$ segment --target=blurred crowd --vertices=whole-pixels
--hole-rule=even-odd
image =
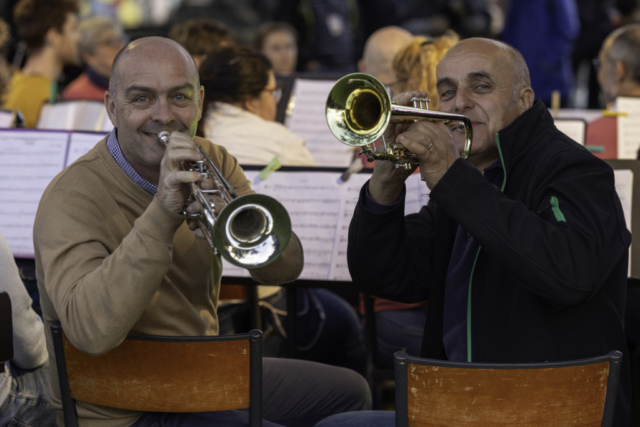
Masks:
[[[0,40],[3,44],[2,56],[6,61],[0,69],[5,95],[2,106],[13,109],[20,107],[27,120],[38,113],[10,97],[23,96],[24,90],[9,90],[8,75],[13,73],[12,87],[29,85],[29,95],[34,93],[33,85],[40,86],[35,109],[45,100],[90,98],[101,99],[107,86],[111,63],[116,53],[128,40],[151,35],[166,36],[177,41],[189,51],[199,66],[207,54],[220,47],[236,45],[252,48],[264,54],[271,63],[275,74],[302,72],[342,74],[362,70],[366,57],[367,41],[379,29],[392,26],[423,38],[412,40],[415,58],[426,41],[443,35],[460,39],[477,36],[500,39],[514,46],[523,54],[531,72],[532,86],[537,96],[550,106],[553,92],[558,92],[561,106],[577,108],[602,108],[606,106],[597,81],[597,58],[605,38],[618,27],[640,20],[638,0],[442,0],[426,2],[415,0],[215,0],[151,1],[6,0],[0,7]],[[419,73],[419,68],[407,69],[406,64],[401,76],[382,76],[386,83],[400,82]],[[34,74],[47,78],[37,80],[25,78]],[[378,44],[394,41],[380,40]]]

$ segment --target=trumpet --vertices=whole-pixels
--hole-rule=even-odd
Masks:
[[[199,172],[201,176],[197,183],[190,183],[191,198],[202,206],[202,212],[194,214],[187,212],[185,205],[182,214],[185,218],[195,220],[198,224],[215,255],[220,255],[234,265],[249,269],[259,268],[269,264],[279,257],[286,248],[291,236],[291,221],[286,209],[276,200],[269,196],[256,194],[250,194],[239,196],[226,180],[203,148],[198,147],[203,159],[196,162],[182,162],[182,170]],[[208,194],[217,194],[225,204],[217,215],[215,202],[206,198]],[[164,146],[168,145],[170,133],[162,130],[157,137]],[[215,188],[211,190],[202,189],[201,184],[204,179],[212,179]]]
[[[405,149],[393,144],[387,145],[383,135],[389,124],[409,124],[419,120],[440,120],[455,131],[459,130],[465,132],[465,142],[461,157],[467,159],[471,150],[472,138],[472,122],[464,115],[442,112],[428,109],[429,98],[411,98],[415,107],[407,107],[393,104],[385,86],[373,76],[363,73],[354,73],[341,78],[333,87],[328,96],[325,110],[327,122],[331,131],[341,142],[354,147],[363,147],[363,152],[369,161],[378,160],[388,160],[394,162],[397,168],[412,169],[409,159],[417,157]],[[382,137],[384,149],[380,152],[374,143]]]

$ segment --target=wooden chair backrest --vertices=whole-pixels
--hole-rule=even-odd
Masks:
[[[408,362],[406,366],[406,382],[407,420],[410,427],[426,426],[469,427],[510,426],[602,426],[610,372],[610,362],[601,360],[597,363],[545,368],[543,364],[535,368],[518,368],[511,364],[509,368],[474,368],[450,367]]]
[[[10,298],[7,292],[0,292],[0,373],[4,371],[4,362],[10,360],[14,357],[13,350],[13,339],[12,316],[12,311]]]
[[[100,356],[90,356],[77,350],[63,333],[63,342],[67,372],[72,398],[81,401],[104,406],[149,412],[204,412],[248,408],[250,401],[250,340],[216,341],[163,341],[136,339],[127,339],[118,347]]]

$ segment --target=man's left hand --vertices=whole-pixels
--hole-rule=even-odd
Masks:
[[[407,150],[416,155],[419,165],[422,178],[431,190],[436,186],[439,181],[452,165],[460,156],[451,134],[446,125],[441,122],[433,122],[420,120],[410,126],[408,130],[397,137],[396,141],[400,146],[404,146]]]

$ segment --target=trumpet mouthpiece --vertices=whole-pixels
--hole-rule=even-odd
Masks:
[[[163,145],[167,146],[169,142],[169,138],[170,134],[168,131],[163,131],[159,133],[158,134],[158,138]]]

